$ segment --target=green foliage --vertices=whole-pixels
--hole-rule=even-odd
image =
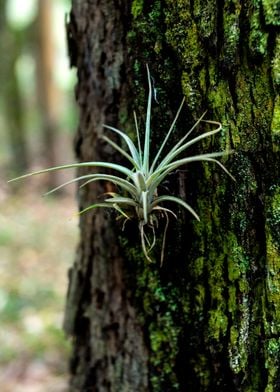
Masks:
[[[104,125],[105,128],[120,136],[125,142],[128,148],[128,152],[126,151],[107,136],[103,136],[104,140],[129,161],[132,167],[131,169],[119,164],[108,162],[90,162],[65,165],[42,170],[16,178],[15,180],[37,174],[63,169],[78,167],[100,167],[116,171],[124,176],[97,173],[77,177],[51,190],[49,194],[72,182],[86,180],[82,186],[95,181],[109,181],[118,187],[118,192],[108,192],[103,202],[92,205],[80,212],[82,213],[98,207],[115,209],[119,214],[118,219],[124,219],[124,226],[127,221],[136,217],[138,222],[143,252],[146,258],[151,261],[149,254],[156,243],[155,229],[159,226],[159,218],[165,218],[166,222],[164,232],[161,259],[163,261],[166,232],[169,221],[168,215],[176,216],[172,210],[161,205],[166,202],[178,204],[187,210],[199,221],[199,217],[190,205],[180,198],[169,195],[158,195],[158,188],[169,174],[185,164],[198,161],[214,162],[220,166],[226,173],[232,177],[225,167],[215,158],[225,155],[225,152],[218,152],[196,155],[178,159],[179,155],[192,145],[219,132],[222,128],[219,122],[203,120],[205,112],[189,131],[165,155],[162,153],[175,126],[177,120],[184,103],[184,98],[173,121],[160,147],[152,161],[150,152],[151,142],[151,119],[152,89],[150,73],[147,65],[149,89],[146,118],[144,145],[141,143],[136,114],[134,113],[135,124],[137,136],[137,148],[129,136],[122,131],[111,126]],[[214,125],[215,129],[196,136],[192,139],[187,139],[201,121]],[[152,232],[152,239],[148,239],[147,228]]]

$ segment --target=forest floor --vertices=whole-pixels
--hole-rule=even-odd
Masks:
[[[38,192],[34,194],[27,190],[22,194],[12,195],[6,185],[0,184],[0,378],[1,392],[60,392],[67,391],[67,372],[70,344],[66,339],[62,330],[63,315],[67,285],[67,271],[73,262],[75,255],[75,250],[78,240],[78,219],[75,215],[76,205],[73,195],[56,198],[52,197],[42,198]]]

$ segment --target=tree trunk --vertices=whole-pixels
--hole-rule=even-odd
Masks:
[[[103,123],[123,128],[130,133],[133,126],[132,109],[136,109],[144,122],[147,91],[145,64],[149,64],[158,99],[153,101],[152,144],[154,151],[163,139],[184,94],[187,103],[180,117],[172,142],[176,143],[207,108],[207,118],[223,122],[223,132],[212,140],[197,145],[190,153],[234,149],[235,153],[222,161],[236,178],[235,183],[215,165],[196,163],[171,176],[164,185],[172,195],[183,197],[199,214],[201,221],[196,223],[191,216],[180,210],[176,211],[179,220],[170,222],[164,264],[160,268],[161,227],[154,262],[148,263],[142,253],[136,223],[132,223],[123,230],[113,216],[101,210],[81,215],[81,238],[75,263],[71,270],[64,329],[73,337],[73,351],[71,363],[71,391],[210,391],[275,392],[280,390],[280,307],[280,255],[279,113],[280,69],[279,3],[274,1],[156,1],[133,0],[131,4],[120,0],[73,0],[68,30],[71,65],[78,69],[77,101],[80,109],[80,123],[76,140],[76,152],[80,161],[100,160],[113,161],[120,159],[100,138]],[[90,205],[103,193],[111,189],[108,185],[95,184],[79,191],[80,209]]]
[[[24,118],[24,109],[22,93],[20,89],[16,68],[17,62],[20,56],[22,48],[22,33],[12,29],[8,24],[6,13],[7,1],[2,0],[0,7],[0,30],[1,38],[0,49],[2,54],[1,58],[0,71],[1,95],[1,101],[2,113],[4,121],[5,130],[8,136],[9,147],[13,156],[11,166],[15,173],[20,173],[28,168],[28,156]]]
[[[53,34],[53,0],[38,0],[38,11],[36,31],[37,31],[37,46],[36,50],[37,70],[37,82],[38,106],[41,119],[43,134],[44,156],[46,159],[46,167],[56,166],[59,162],[58,155],[58,149],[56,145],[58,143],[59,119],[61,100],[59,90],[54,80],[55,74],[55,44]],[[59,176],[56,172],[50,174],[48,181],[50,187],[54,187],[58,185],[59,181]]]

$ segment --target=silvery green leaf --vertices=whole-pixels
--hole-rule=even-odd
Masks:
[[[11,182],[27,178],[32,176],[46,173],[59,170],[69,169],[73,168],[92,167],[101,167],[110,169],[118,171],[131,178],[133,176],[133,172],[125,167],[118,164],[103,162],[81,162],[83,163],[78,163],[62,165],[40,170],[17,177],[10,180],[7,182]]]
[[[171,151],[177,150],[185,141],[194,130],[200,123],[203,119],[207,112],[206,110],[202,115],[190,129],[182,139],[173,147]]]
[[[141,171],[136,171],[138,172],[134,173],[133,178],[132,178],[137,189],[141,191],[146,191],[147,188],[146,185],[145,179]]]
[[[140,157],[138,152],[134,144],[130,138],[123,132],[118,129],[111,126],[105,125],[103,125],[105,128],[110,130],[120,135],[125,141],[130,151],[132,157],[137,167],[139,167],[141,166]]]
[[[91,175],[92,178],[87,181],[80,186],[83,187],[94,181],[102,180],[112,182],[112,183],[117,185],[121,188],[130,193],[133,197],[137,197],[138,193],[137,189],[136,188],[133,184],[126,180],[120,177],[115,176],[106,174],[95,174]]]
[[[149,91],[147,107],[146,120],[145,133],[144,150],[143,163],[143,167],[144,173],[149,173],[150,143],[151,122],[151,108],[152,94],[152,90],[150,74],[148,65],[146,65],[148,79]]]
[[[98,204],[93,204],[78,212],[78,215],[84,214],[84,213],[96,208],[113,208],[115,207],[105,203],[96,203]]]
[[[158,168],[159,168],[171,162],[176,156],[180,154],[189,147],[194,144],[203,139],[213,135],[219,132],[222,128],[221,129],[221,124],[219,124],[219,127],[211,131],[209,131],[198,136],[187,142],[176,149],[172,149],[166,156],[160,164]]]
[[[143,191],[142,194],[142,203],[143,211],[144,223],[147,224],[148,222],[149,207],[148,202],[148,193],[147,191]]]
[[[156,210],[157,211],[163,211],[167,212],[171,214],[177,219],[178,219],[176,214],[171,210],[167,208],[161,206],[155,205],[157,206],[152,207],[152,211]]]
[[[182,206],[186,209],[199,221],[200,221],[200,219],[196,212],[193,210],[191,206],[181,199],[173,196],[168,195],[164,195],[156,198],[152,204],[152,208],[153,208],[159,204],[166,201],[169,202],[174,202]]]
[[[114,203],[113,206],[114,209],[119,212],[122,216],[126,218],[126,220],[130,220],[130,218],[117,203]]]
[[[108,203],[127,204],[126,205],[135,207],[139,206],[137,205],[139,204],[132,199],[127,197],[123,197],[119,196],[120,197],[114,197],[107,199],[105,199],[105,202]]]
[[[122,188],[133,196],[137,197],[137,191],[134,185],[130,183],[126,180],[122,178],[111,175],[101,174],[90,174],[88,175],[80,176],[66,182],[52,189],[44,194],[44,196],[47,196],[57,191],[63,187],[82,180],[87,180],[86,182],[81,185],[81,187],[82,187],[92,182],[101,180],[106,181],[112,182],[113,184],[117,185]]]
[[[185,165],[185,164],[197,161],[210,161],[208,160],[213,161],[212,158],[223,156],[226,154],[228,154],[232,152],[230,151],[226,153],[224,152],[217,152],[197,155],[181,159],[168,164],[158,169],[148,178],[146,182],[148,187],[151,187],[151,193],[153,193],[157,187],[169,173],[181,166]]]
[[[104,135],[103,134],[101,138],[104,140],[123,155],[123,156],[127,158],[133,166],[134,167],[139,170],[140,168],[137,163],[133,158],[133,157],[129,155],[126,151],[119,146],[113,141],[111,139]]]
[[[133,113],[135,125],[137,137],[138,147],[138,151],[140,159],[140,164],[142,165],[140,165],[142,168],[143,160],[141,144],[140,135],[138,124],[137,117],[135,111],[133,111]]]
[[[177,121],[179,115],[182,109],[183,105],[185,101],[185,96],[182,101],[174,119],[166,136],[156,156],[155,157],[153,162],[151,166],[150,173],[153,172],[153,171],[162,151],[166,144],[174,128]]]

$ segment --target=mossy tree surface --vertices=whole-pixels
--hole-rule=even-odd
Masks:
[[[122,1],[73,1],[68,34],[72,64],[78,69],[77,101],[80,107],[80,124],[76,142],[76,151],[80,161],[120,159],[97,137],[103,132],[102,123],[120,127],[133,136],[132,110],[136,109],[143,127],[147,94],[145,63],[149,64],[158,98],[153,103],[153,147],[157,147],[165,135],[182,98],[186,96],[186,104],[172,139],[175,143],[207,108],[207,118],[223,122],[223,132],[213,140],[197,145],[190,153],[234,149],[236,153],[222,160],[236,178],[235,183],[215,165],[194,164],[170,177],[164,186],[174,195],[179,195],[192,205],[200,215],[201,221],[196,223],[185,211],[176,210],[179,220],[170,222],[164,265],[160,267],[160,241],[164,224],[158,229],[159,243],[153,255],[155,263],[148,263],[142,254],[136,223],[130,222],[123,231],[113,215],[99,211],[81,216],[81,239],[76,261],[71,271],[65,325],[67,332],[75,338],[71,367],[71,391],[212,391],[277,392],[280,387],[280,244],[279,240],[280,224],[279,144],[280,124],[280,1],[259,0],[218,2],[156,0],[149,2],[144,0]],[[90,204],[103,192],[111,189],[95,185],[81,191],[79,197],[81,209]]]

